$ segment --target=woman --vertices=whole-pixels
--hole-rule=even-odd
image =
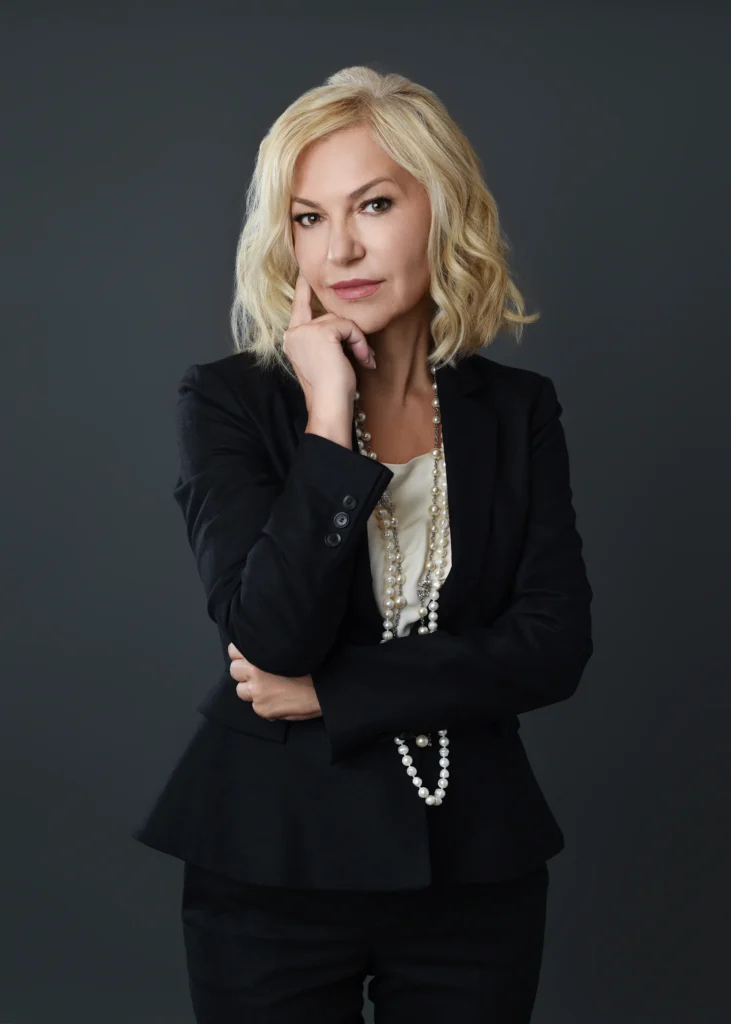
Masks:
[[[135,838],[184,861],[182,914],[191,996],[199,1023],[360,1021],[364,979],[379,1021],[526,1022],[531,1018],[542,956],[549,860],[565,845],[518,738],[518,715],[571,697],[592,653],[589,585],[575,522],[561,406],[550,378],[478,355],[500,330],[533,322],[509,274],[496,208],[469,143],[432,92],[401,77],[357,67],[344,69],[294,102],[273,125],[260,148],[237,258],[237,289],[232,318],[237,352],[185,371],[179,393],[180,476],[174,488],[223,650],[224,672],[197,708],[204,717]]]

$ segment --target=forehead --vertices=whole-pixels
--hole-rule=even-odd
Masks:
[[[334,200],[345,197],[352,191],[371,179],[380,176],[391,176],[397,184],[404,185],[407,174],[371,136],[365,127],[343,130],[309,144],[300,154],[296,162],[292,185],[293,194],[319,200]]]

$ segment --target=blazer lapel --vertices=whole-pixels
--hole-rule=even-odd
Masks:
[[[439,609],[440,621],[446,625],[458,614],[463,601],[469,598],[482,575],[484,555],[489,535],[496,467],[497,428],[493,405],[489,401],[485,375],[476,364],[481,355],[462,357],[454,366],[445,366],[437,370],[436,376],[442,421],[442,434],[446,463],[452,556],[452,565],[440,592]],[[379,636],[382,629],[382,616],[375,597],[367,537],[365,533],[356,549],[353,582],[351,594],[357,621],[352,625],[361,637]],[[307,410],[301,390],[297,385],[298,393],[293,419],[295,434],[302,435],[307,421]],[[357,451],[355,428],[353,424],[352,438],[353,448]]]
[[[490,531],[492,504],[496,467],[496,448],[497,434],[495,413],[492,404],[488,402],[486,380],[473,360],[482,358],[477,356],[464,358],[455,368],[446,367],[436,373],[442,423],[442,438],[445,453],[452,553],[452,565],[440,592],[439,607],[440,620],[446,625],[459,611],[464,600],[470,597],[483,572],[483,559]]]

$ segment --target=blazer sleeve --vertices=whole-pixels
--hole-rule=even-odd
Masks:
[[[329,739],[331,764],[340,760],[361,746],[404,730],[432,732],[442,728],[474,727],[504,716],[519,714],[567,699],[574,693],[593,650],[590,606],[593,597],[582,554],[582,541],[576,529],[565,434],[560,419],[562,410],[552,381],[545,376],[531,419],[530,506],[524,544],[507,609],[489,624],[454,634],[441,628],[430,634],[413,633],[378,645],[336,645],[311,673]]]
[[[194,364],[186,370],[179,382],[176,423],[180,470],[173,494],[185,520],[188,538],[206,594],[208,615],[251,662],[265,671],[283,675],[303,675],[330,650],[345,610],[357,539],[393,473],[387,467],[319,434],[304,433],[285,477],[275,471],[262,436],[245,403],[210,365]]]

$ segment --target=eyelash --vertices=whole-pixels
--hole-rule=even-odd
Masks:
[[[389,204],[384,211],[378,211],[378,215],[386,212],[394,205],[394,201],[390,196],[382,195],[373,198],[361,204],[360,210],[372,204],[385,201]],[[303,218],[321,215],[313,212],[307,212],[290,217],[292,221],[300,224],[300,226],[306,229],[315,226],[312,224],[304,225]]]

